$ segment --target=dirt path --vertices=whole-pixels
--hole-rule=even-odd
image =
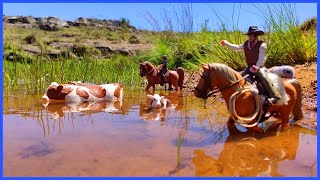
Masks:
[[[310,110],[316,111],[317,109],[317,67],[316,63],[311,63],[313,64],[305,65],[294,66],[295,71],[295,75],[296,79],[300,82],[303,89],[303,100],[304,108]]]
[[[316,62],[311,64],[299,65],[294,67],[295,71],[295,78],[300,82],[303,89],[303,96],[302,98],[303,110],[305,117],[302,121],[298,122],[298,124],[312,129],[317,129],[317,66]]]

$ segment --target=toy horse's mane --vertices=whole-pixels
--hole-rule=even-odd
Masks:
[[[153,64],[148,61],[145,61],[141,64],[144,64],[153,68],[155,66]]]
[[[238,78],[242,76],[238,73],[238,72],[224,64],[216,63],[212,63],[210,64],[209,65],[211,70],[215,72],[213,73],[216,73],[216,75],[222,75],[226,77],[226,79],[231,80],[229,81],[234,82],[240,79]]]

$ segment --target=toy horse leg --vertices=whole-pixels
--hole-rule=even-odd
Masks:
[[[149,83],[145,89],[145,91],[149,91],[149,90],[151,86]]]
[[[235,125],[235,123],[231,117],[230,116],[227,122],[227,126],[229,131],[229,134],[233,134],[237,132],[238,131]]]
[[[248,127],[248,131],[254,132],[258,133],[265,134],[265,131],[256,125],[256,126],[249,128]]]
[[[282,120],[281,125],[282,123],[281,131],[284,131],[288,129],[289,119],[289,114],[286,112],[282,112],[280,113],[281,115],[281,122]]]
[[[173,84],[173,85],[178,93],[179,91],[180,93],[180,88],[177,82]]]
[[[170,82],[169,85],[168,90],[174,90],[172,88],[172,84]]]
[[[155,91],[155,84],[152,85],[153,91]]]

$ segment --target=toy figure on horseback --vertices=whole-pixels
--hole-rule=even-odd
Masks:
[[[303,117],[301,100],[302,102],[301,86],[299,82],[293,78],[294,74],[292,67],[286,66],[280,66],[269,69],[263,67],[266,60],[266,44],[258,39],[258,36],[265,34],[255,26],[251,26],[247,34],[249,39],[243,44],[239,45],[232,44],[225,40],[221,41],[221,45],[225,45],[230,49],[235,51],[244,50],[246,61],[248,66],[242,74],[223,64],[216,63],[206,64],[202,64],[203,73],[200,80],[194,90],[194,95],[199,98],[206,99],[216,92],[220,92],[226,103],[230,115],[227,124],[230,133],[235,130],[235,123],[258,132],[265,132],[257,125],[272,116],[281,119],[282,131],[288,128],[290,115],[292,114],[295,120],[299,120]]]
[[[258,89],[261,91],[265,90],[267,97],[266,105],[271,104],[275,104],[281,97],[281,96],[274,86],[270,81],[268,77],[263,75],[261,68],[263,67],[266,60],[266,55],[267,45],[263,41],[259,40],[259,36],[264,35],[264,33],[261,29],[260,31],[257,26],[250,26],[248,32],[244,35],[248,35],[248,40],[244,44],[238,45],[232,44],[225,40],[222,40],[221,43],[222,46],[226,46],[230,49],[234,51],[244,50],[247,67],[242,74],[242,76],[249,74],[249,76],[246,80],[251,83],[254,81],[258,82],[258,88],[261,84],[263,86]]]
[[[168,83],[168,89],[170,90],[174,89],[171,87],[174,86],[178,93],[183,87],[184,75],[184,71],[182,67],[179,67],[174,70],[168,70],[167,67],[167,62],[168,58],[167,55],[163,55],[162,58],[162,63],[158,66],[156,67],[149,62],[145,61],[145,62],[140,63],[139,67],[140,71],[140,75],[141,77],[145,76],[148,82],[147,86],[145,90],[148,91],[151,86],[155,92],[155,85],[158,84],[164,86],[164,84]]]
[[[159,72],[157,73],[159,74],[161,78],[161,82],[160,85],[163,86],[164,86],[164,85],[166,82],[166,73],[168,72],[167,67],[167,62],[168,58],[167,55],[163,55],[162,57],[162,61],[160,67],[161,68]]]

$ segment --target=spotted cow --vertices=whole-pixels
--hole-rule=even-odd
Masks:
[[[105,84],[99,85],[80,83],[78,82],[70,84],[59,84],[55,82],[52,82],[49,86],[45,93],[42,97],[42,101],[54,101],[77,102],[82,102],[89,101],[87,102],[104,101],[118,101],[122,100],[123,94],[123,89],[121,84]]]

